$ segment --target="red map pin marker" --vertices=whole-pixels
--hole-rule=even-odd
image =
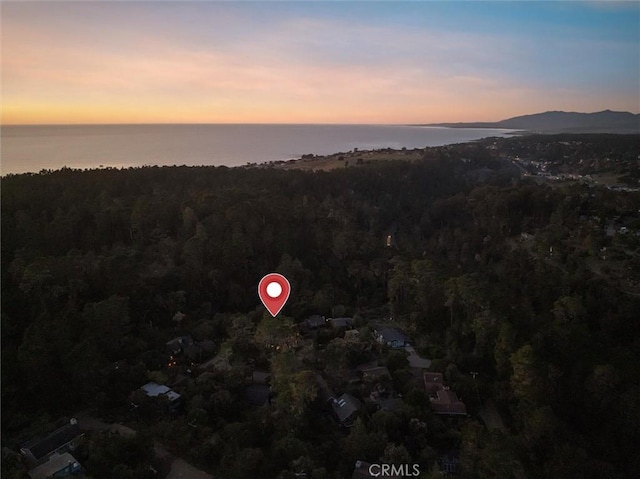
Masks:
[[[281,311],[288,299],[290,294],[290,285],[288,281],[283,275],[276,273],[271,273],[264,276],[261,280],[258,286],[258,294],[262,302],[266,308],[271,314],[274,317]]]

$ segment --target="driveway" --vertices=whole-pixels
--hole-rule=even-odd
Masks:
[[[431,364],[431,360],[425,358],[421,358],[417,353],[414,348],[410,345],[404,347],[409,355],[408,357],[409,365],[414,368],[422,369],[426,369],[430,368]]]

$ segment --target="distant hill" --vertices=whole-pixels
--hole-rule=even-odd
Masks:
[[[446,123],[430,124],[425,126],[437,126],[455,128],[500,128],[522,130],[539,133],[558,133],[562,132],[583,133],[640,133],[640,114],[635,114],[628,112],[619,112],[607,110],[601,112],[587,113],[552,111],[515,117],[496,122],[452,123]]]

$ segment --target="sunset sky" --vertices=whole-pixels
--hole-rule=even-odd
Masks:
[[[418,123],[456,121],[494,121],[518,115],[553,110],[592,112],[607,109],[640,112],[640,2],[405,2],[159,2],[1,2],[2,77],[2,124],[129,123]]]

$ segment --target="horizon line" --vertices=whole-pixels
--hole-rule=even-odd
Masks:
[[[629,110],[617,110],[606,109],[588,112],[557,110],[549,110],[541,112],[521,114],[498,120],[489,121],[485,120],[461,121],[443,121],[419,123],[413,122],[409,123],[405,122],[384,123],[376,122],[367,123],[357,122],[118,122],[58,123],[4,123],[0,121],[0,128],[5,126],[10,127],[18,126],[22,127],[31,126],[106,126],[169,125],[259,125],[263,126],[272,125],[280,125],[341,126],[347,125],[356,126],[362,125],[373,126],[433,126],[458,124],[497,123],[524,116],[529,116],[553,113],[582,114],[592,114],[609,112],[612,113],[628,113],[634,115],[640,115],[640,112],[636,113]]]

